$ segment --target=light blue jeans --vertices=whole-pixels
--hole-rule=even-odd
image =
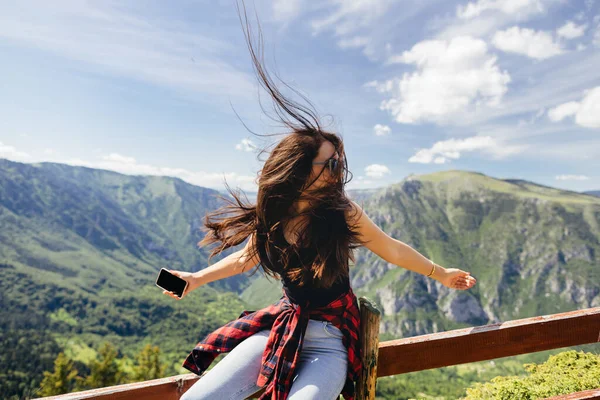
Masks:
[[[339,398],[347,376],[347,351],[342,342],[343,333],[329,322],[309,319],[300,356],[300,361],[296,368],[288,400],[305,400],[316,399],[333,400]],[[270,332],[269,330],[263,330],[247,338],[239,344],[212,368],[197,380],[183,395],[179,400],[198,400],[203,399],[220,400],[224,399],[231,400],[244,399],[261,389],[256,383],[262,361],[262,355],[266,346]]]

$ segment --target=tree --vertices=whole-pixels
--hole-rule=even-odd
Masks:
[[[54,362],[54,372],[43,371],[44,377],[40,385],[39,396],[49,396],[69,393],[74,389],[78,372],[77,370],[73,368],[73,361],[67,357],[63,352],[60,352]]]
[[[90,364],[90,374],[84,379],[79,379],[79,385],[85,389],[90,389],[111,386],[124,383],[124,373],[120,370],[116,361],[117,351],[109,342],[105,342],[98,352],[99,356],[99,360],[92,360]]]
[[[158,346],[152,346],[151,344],[147,344],[136,357],[136,363],[131,378],[134,381],[142,381],[156,379],[164,377],[165,371],[167,366],[160,363],[160,350]]]

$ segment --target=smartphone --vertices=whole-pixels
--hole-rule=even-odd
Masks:
[[[188,282],[181,278],[171,273],[167,270],[165,268],[161,268],[156,283],[157,286],[165,290],[170,291],[174,293],[181,298],[186,288],[187,288]]]

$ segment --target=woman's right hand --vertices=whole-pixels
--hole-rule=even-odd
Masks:
[[[182,295],[180,299],[174,292],[165,290],[163,290],[163,293],[178,300],[182,299],[190,292],[200,286],[197,281],[197,280],[192,273],[183,271],[171,270],[168,269],[166,270],[174,275],[179,277],[187,282],[187,286]]]

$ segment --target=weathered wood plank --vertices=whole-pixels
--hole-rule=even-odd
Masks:
[[[362,350],[362,357],[363,367],[358,379],[356,386],[356,396],[357,400],[374,400],[376,385],[379,348],[379,328],[381,313],[366,297],[360,297],[359,301],[360,305],[360,316],[361,320],[360,331],[360,346]]]
[[[136,399],[159,400],[178,400],[184,392],[188,390],[199,378],[196,374],[190,373],[157,379],[88,390],[43,398],[45,400],[75,400],[84,399],[113,400],[131,400]]]
[[[378,355],[374,359],[375,365],[367,367],[366,376],[384,376],[504,357],[577,345],[600,342],[600,307],[510,321],[383,342],[378,344]],[[199,379],[196,374],[191,373],[153,380],[90,390],[43,398],[49,400],[102,399],[123,400],[130,400],[142,398],[152,400],[159,399],[176,400]],[[552,397],[546,400],[567,400],[600,399],[600,388],[591,390]],[[374,327],[374,319],[365,324],[365,329],[379,329]],[[374,380],[364,386],[375,389]],[[363,338],[372,337],[372,334],[365,334]],[[361,301],[361,314],[365,304]],[[258,397],[260,391],[254,397]]]
[[[379,346],[379,361],[377,371],[379,377],[467,363],[584,344],[600,342],[600,307],[596,307],[568,312],[534,317],[498,323],[381,342]]]

